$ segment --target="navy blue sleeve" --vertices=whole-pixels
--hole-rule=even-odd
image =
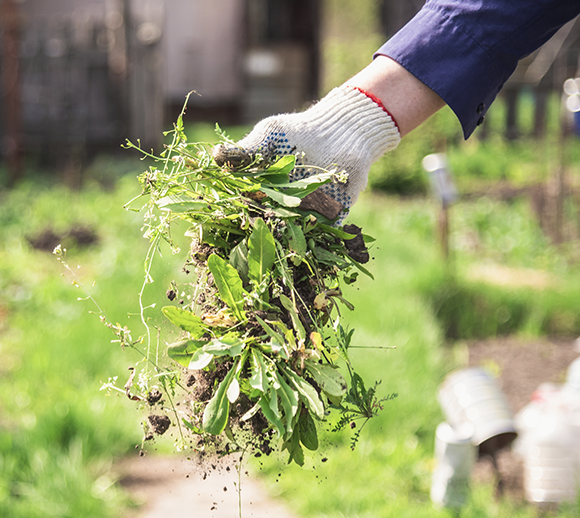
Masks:
[[[383,46],[374,55],[385,55],[395,60],[426,85],[436,92],[453,110],[462,124],[465,138],[469,137],[477,125],[481,123],[486,112],[505,82],[513,72],[519,60],[535,50],[544,43],[564,24],[575,17],[580,11],[580,0],[428,0],[420,12]]]

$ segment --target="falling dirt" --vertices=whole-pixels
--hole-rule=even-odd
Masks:
[[[163,457],[152,455],[141,457],[136,456],[124,460],[116,466],[120,475],[120,485],[128,491],[139,507],[125,512],[124,518],[236,518],[238,514],[238,473],[233,465],[218,461],[211,461],[201,465],[192,460],[187,460],[182,456]],[[253,473],[245,471],[242,475],[242,517],[247,518],[298,518],[279,501],[269,496],[265,489]]]
[[[154,432],[159,435],[163,435],[168,429],[171,423],[169,417],[165,415],[149,415],[148,420]]]

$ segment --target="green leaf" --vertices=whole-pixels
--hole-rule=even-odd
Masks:
[[[229,413],[230,403],[227,396],[227,392],[234,376],[235,368],[232,367],[220,384],[216,392],[204,410],[203,419],[203,428],[205,432],[215,435],[219,435],[226,427],[229,417]]]
[[[306,333],[293,302],[286,296],[282,294],[280,296],[280,300],[283,306],[289,313],[291,317],[294,329],[297,331],[299,339],[306,340]]]
[[[233,357],[239,356],[245,346],[245,343],[234,336],[225,336],[221,338],[215,338],[213,339],[203,347],[204,352],[208,353],[214,356],[220,356],[229,355]]]
[[[292,423],[294,415],[295,416],[298,409],[299,396],[288,384],[279,373],[276,372],[276,378],[280,386],[280,388],[276,390],[282,404],[286,421],[286,427],[288,433],[293,431]]]
[[[317,217],[312,214],[311,214],[305,219],[304,224],[305,222],[304,229],[304,233],[306,234],[310,232],[316,228],[320,223],[319,224]]]
[[[324,406],[316,390],[313,386],[309,384],[306,380],[295,373],[289,368],[285,368],[284,373],[292,385],[296,388],[308,410],[312,412],[318,419],[324,419]]]
[[[348,240],[355,239],[356,235],[348,233],[338,228],[334,227],[321,223],[318,224],[320,229],[324,230],[326,232],[336,236],[344,240]]]
[[[345,394],[347,390],[347,384],[342,375],[335,369],[329,365],[323,364],[319,364],[309,360],[305,360],[305,367],[312,377],[322,390],[333,396],[339,397]]]
[[[230,308],[239,321],[243,321],[245,317],[243,310],[244,298],[244,293],[242,281],[236,269],[223,259],[216,254],[212,254],[209,258],[207,263],[209,269],[213,276],[221,298],[226,305]]]
[[[279,175],[283,174],[288,175],[292,172],[295,166],[296,159],[296,155],[285,155],[280,158],[265,171],[269,175]]]
[[[312,417],[309,413],[301,413],[299,418],[298,425],[298,429],[301,443],[308,449],[312,451],[317,450],[319,445],[316,426]]]
[[[266,418],[276,429],[279,435],[283,436],[285,432],[285,428],[283,423],[280,418],[277,410],[273,410],[272,407],[277,408],[277,395],[275,391],[271,388],[270,394],[274,393],[271,400],[268,394],[263,394],[259,401],[260,407],[263,413]]]
[[[195,352],[205,345],[207,343],[202,341],[187,340],[169,345],[167,352],[169,357],[183,366],[186,367],[190,364],[191,359]]]
[[[294,196],[290,196],[283,193],[277,191],[273,189],[262,186],[260,189],[260,191],[267,195],[267,196],[281,205],[288,207],[298,207],[301,202],[301,198]]]
[[[288,220],[287,225],[288,246],[291,251],[302,257],[306,254],[307,250],[307,245],[306,240],[301,228]]]
[[[224,249],[228,249],[228,243],[222,238],[212,233],[211,231],[213,227],[207,224],[204,224],[200,226],[202,231],[201,234],[201,241],[213,247]]]
[[[178,195],[170,195],[160,199],[156,203],[157,207],[162,210],[169,210],[175,213],[181,213],[194,211],[195,212],[208,212],[207,202],[200,200],[194,200],[188,196]]]
[[[274,263],[276,255],[276,251],[274,239],[268,227],[260,217],[255,222],[253,230],[248,241],[248,258],[249,278],[259,284],[271,269]]]
[[[230,264],[237,270],[243,282],[246,283],[250,280],[248,275],[249,271],[248,260],[248,249],[245,241],[241,241],[236,247],[234,247],[230,253],[229,260]]]
[[[281,277],[282,283],[286,286],[290,287],[293,286],[293,273],[288,265],[286,261],[278,261],[276,264],[277,270]],[[284,257],[287,253],[280,242],[276,240],[276,245],[278,249],[278,253],[280,257]]]
[[[200,317],[192,314],[192,313],[184,309],[172,306],[167,306],[162,308],[162,312],[164,315],[170,322],[191,334],[193,339],[201,338],[207,329]]]
[[[192,433],[197,434],[202,434],[204,430],[202,430],[191,423],[184,418],[182,418],[182,422],[186,428],[190,430]]]
[[[252,365],[252,376],[248,379],[251,387],[264,393],[268,393],[269,385],[267,375],[267,369],[264,360],[263,353],[253,348],[251,349]]]
[[[228,399],[230,403],[234,403],[238,398],[240,394],[240,386],[238,380],[234,377],[228,389],[226,394]]]
[[[315,246],[314,249],[314,254],[317,259],[321,263],[339,267],[339,268],[343,268],[348,265],[348,262],[337,255],[321,247]]]
[[[195,352],[191,358],[191,360],[187,366],[189,370],[199,370],[204,368],[211,363],[213,359],[213,355],[204,351],[202,347]]]
[[[284,336],[276,331],[269,325],[264,321],[257,315],[254,316],[258,322],[262,327],[269,337],[272,339],[273,345],[283,348],[285,344]]]
[[[284,443],[283,448],[284,449],[288,450],[289,454],[288,465],[293,461],[300,466],[304,466],[304,453],[300,444],[300,440],[299,433],[295,432],[290,436],[292,437]]]
[[[250,419],[257,413],[260,408],[260,403],[258,402],[239,419],[242,421],[246,421]]]
[[[332,173],[325,173],[317,175],[313,175],[303,179],[287,183],[278,183],[275,185],[268,186],[267,184],[262,184],[263,189],[264,188],[272,187],[278,190],[283,188],[283,192],[287,195],[299,197],[301,199],[315,191],[322,186],[331,182],[333,175]]]
[[[348,256],[346,256],[351,263],[358,269],[369,277],[374,281],[374,277],[371,272],[364,267],[359,263]]]
[[[277,208],[272,208],[272,211],[276,217],[286,219],[295,218],[300,217],[300,215],[296,213],[280,207],[275,207]]]

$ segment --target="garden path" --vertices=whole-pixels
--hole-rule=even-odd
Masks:
[[[142,457],[137,456],[126,459],[116,467],[121,476],[121,484],[132,496],[139,506],[124,517],[128,518],[237,518],[239,509],[237,486],[238,474],[233,464],[217,463],[205,467],[185,459],[183,455],[163,456],[150,454]],[[298,518],[279,501],[269,495],[255,474],[250,471],[242,475],[242,518]]]

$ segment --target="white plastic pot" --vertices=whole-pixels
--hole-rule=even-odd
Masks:
[[[451,427],[447,422],[439,424],[436,431],[435,446],[436,467],[433,474],[431,490],[431,500],[438,507],[458,508],[464,505],[468,499],[471,474],[476,455],[476,449],[472,441],[473,437],[473,427],[468,423],[458,428]]]
[[[517,436],[513,418],[513,414],[505,397],[493,376],[483,368],[469,368],[451,373],[440,387],[438,398],[447,420],[452,427],[459,428],[466,423],[470,423],[473,427],[473,443],[479,447],[480,454],[487,453],[492,453],[510,444]]]

